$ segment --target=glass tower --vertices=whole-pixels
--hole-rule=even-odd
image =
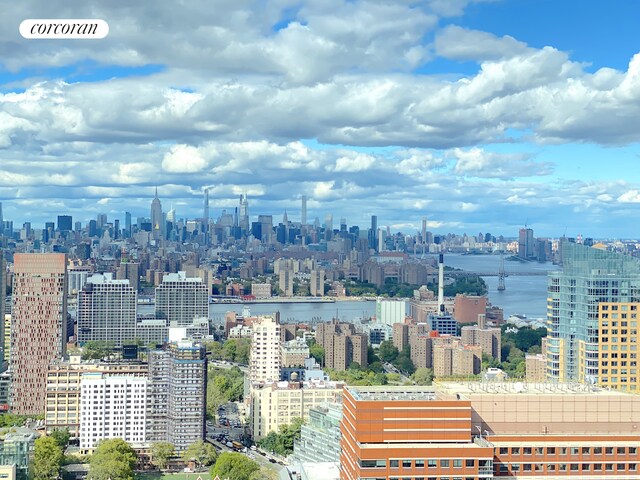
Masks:
[[[549,331],[547,342],[547,378],[551,381],[596,383],[598,378],[598,304],[602,302],[640,302],[640,261],[632,257],[600,249],[567,242],[561,244],[563,259],[563,270],[550,272],[548,286],[547,324]]]

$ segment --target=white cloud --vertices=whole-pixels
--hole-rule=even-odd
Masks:
[[[185,145],[175,145],[166,153],[162,162],[162,167],[165,171],[173,173],[193,173],[203,171],[208,165],[207,160],[202,157],[199,150],[193,146]]]
[[[483,31],[471,30],[455,25],[449,25],[438,32],[434,42],[436,53],[440,56],[456,60],[472,60],[476,61],[493,60],[512,57],[526,52],[528,48],[526,44],[510,36],[499,37]]]
[[[632,189],[632,190],[627,191],[622,194],[618,196],[617,201],[621,203],[640,203],[640,191],[636,189]]]

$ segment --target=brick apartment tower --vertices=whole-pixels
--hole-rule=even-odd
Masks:
[[[64,355],[66,350],[67,328],[66,283],[67,259],[66,254],[14,254],[14,265],[12,323],[10,362],[13,374],[12,381],[12,400],[11,404],[13,413],[25,415],[39,415],[45,413],[46,403],[46,387],[48,366],[51,361]]]

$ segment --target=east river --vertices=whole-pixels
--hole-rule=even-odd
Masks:
[[[505,318],[513,314],[521,314],[531,318],[544,318],[546,314],[547,275],[531,276],[508,275],[515,272],[545,272],[559,268],[551,263],[528,262],[524,263],[505,260],[506,290],[501,292],[497,290],[498,276],[488,276],[483,278],[487,285],[490,303],[504,309]],[[368,317],[375,314],[375,301],[340,301],[333,303],[275,303],[246,305],[252,315],[280,313],[281,321],[285,323],[299,322],[310,323],[328,321],[336,317],[345,320]],[[500,255],[475,255],[445,254],[445,265],[472,272],[499,272],[500,262]],[[210,304],[210,316],[214,320],[221,321],[227,311],[242,312],[244,304]]]

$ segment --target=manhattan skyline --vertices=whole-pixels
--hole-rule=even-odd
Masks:
[[[180,218],[202,218],[204,188],[209,187],[211,219],[217,218],[223,209],[232,214],[241,193],[249,196],[251,217],[271,213],[277,221],[286,209],[290,220],[299,221],[302,195],[307,196],[307,222],[333,214],[334,225],[344,216],[349,224],[366,226],[375,214],[380,227],[409,233],[419,231],[425,215],[431,231],[474,234],[480,231],[512,237],[526,223],[542,236],[578,235],[623,239],[638,236],[627,220],[639,213],[640,179],[637,173],[640,84],[639,36],[635,24],[640,8],[635,2],[588,2],[434,0],[417,3],[348,1],[316,2],[276,0],[268,2],[193,2],[179,7],[169,4],[149,6],[93,2],[71,7],[59,1],[6,4],[0,24],[0,191],[4,218],[41,224],[66,213],[84,224],[101,213],[123,220],[125,211],[147,217],[156,186],[165,212],[173,206]],[[24,40],[17,29],[25,18],[103,18],[111,29],[104,40]]]

